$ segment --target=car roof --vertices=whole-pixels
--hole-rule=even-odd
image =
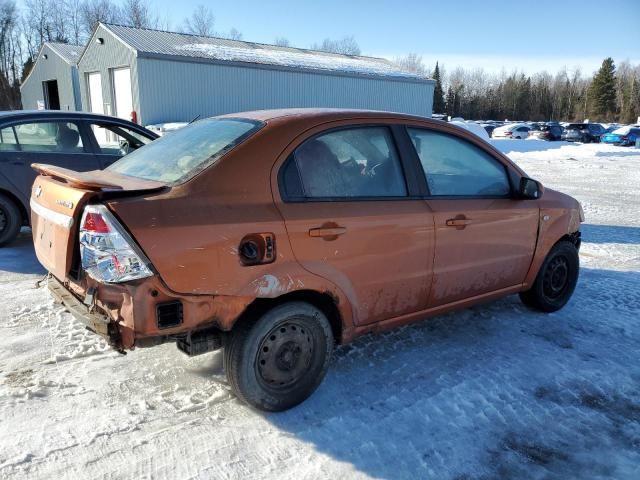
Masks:
[[[217,118],[242,118],[266,122],[278,119],[300,119],[315,120],[319,122],[337,120],[356,118],[385,118],[429,120],[436,122],[442,122],[439,120],[414,115],[383,111],[359,109],[319,108],[288,108],[284,109],[279,109],[248,111],[222,115]]]
[[[64,118],[73,118],[91,120],[104,120],[119,121],[127,123],[132,123],[127,120],[105,115],[93,113],[73,111],[53,110],[14,110],[10,111],[4,111],[0,112],[0,121],[24,119],[36,119],[40,117],[47,118],[53,118],[57,117]]]

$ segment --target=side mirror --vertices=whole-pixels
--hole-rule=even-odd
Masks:
[[[541,184],[537,181],[526,177],[522,177],[520,181],[518,192],[520,198],[527,199],[537,199],[542,196],[543,188]]]

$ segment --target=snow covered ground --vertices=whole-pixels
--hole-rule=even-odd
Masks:
[[[189,359],[170,345],[132,352],[125,357],[113,352],[49,300],[45,289],[34,289],[34,283],[43,273],[34,256],[27,231],[17,244],[0,252],[0,478],[58,479],[125,478],[175,479],[180,478],[409,478],[459,479],[494,478],[640,478],[640,150],[602,145],[572,145],[556,142],[506,140],[493,142],[534,177],[581,200],[586,213],[580,282],[571,303],[560,312],[544,315],[529,311],[514,297],[379,335],[370,335],[338,350],[326,379],[309,401],[286,413],[269,415],[250,410],[230,394],[222,372],[219,352]]]

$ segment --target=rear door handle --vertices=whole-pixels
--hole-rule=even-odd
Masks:
[[[340,235],[345,234],[347,230],[345,227],[329,227],[325,228],[321,227],[319,228],[313,228],[309,230],[309,235],[312,237],[336,237]]]
[[[447,219],[446,221],[446,225],[451,227],[455,227],[458,229],[463,229],[468,225],[472,223],[473,222],[462,215],[460,215],[456,217],[451,219]]]

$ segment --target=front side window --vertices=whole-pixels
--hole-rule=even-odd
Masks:
[[[262,122],[245,119],[225,118],[211,118],[201,120],[151,142],[113,163],[107,170],[131,176],[173,184],[182,182],[187,180],[211,165],[237,145],[262,127]]]
[[[389,129],[385,127],[359,127],[337,130],[319,135],[307,141],[297,148],[293,155],[293,159],[285,168],[285,192],[291,196],[303,196],[307,198],[327,198],[340,199],[380,197],[403,197],[408,195],[398,155]],[[293,169],[298,170],[292,174]]]
[[[15,137],[8,137],[15,139],[18,143],[20,151],[35,153],[81,153],[85,152],[78,126],[72,122],[36,122],[32,123],[19,124],[13,127]],[[3,130],[3,139],[4,133],[8,129]]]
[[[119,125],[104,123],[106,124],[90,124],[98,144],[100,153],[105,154],[123,156],[143,146],[152,141],[152,139],[148,138],[129,128]]]
[[[485,151],[465,140],[454,136],[429,130],[409,128],[408,131],[417,152],[427,180],[431,196],[508,196],[511,192],[505,168],[501,163]]]

